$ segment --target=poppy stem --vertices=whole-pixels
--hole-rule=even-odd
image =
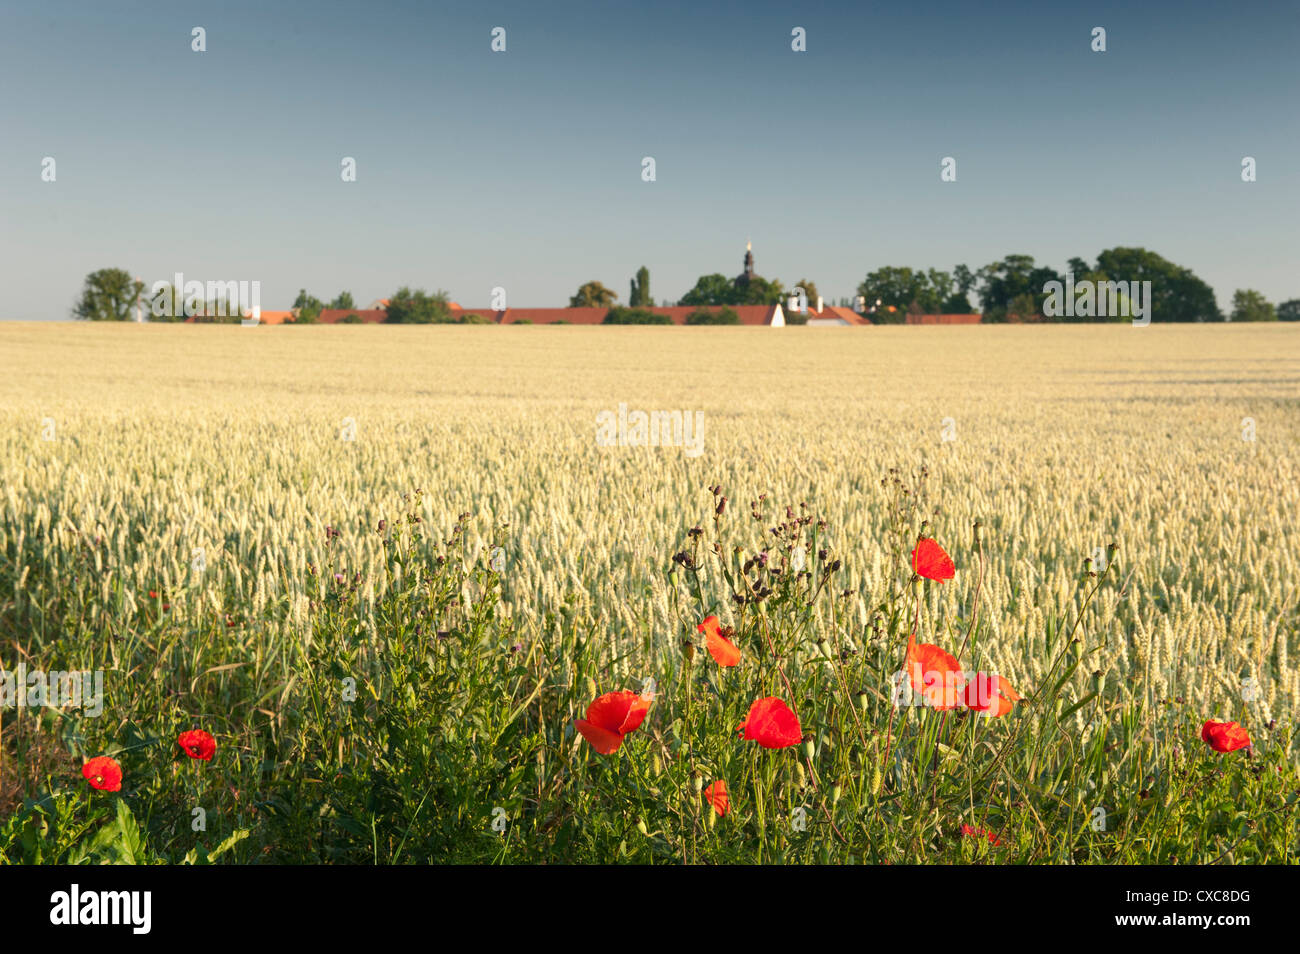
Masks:
[[[898,692],[901,687],[901,681],[899,686],[892,687],[890,719],[888,724],[886,748],[882,765],[882,771],[886,770],[890,764],[889,760],[892,740],[892,729],[898,701]],[[916,602],[915,619],[912,636],[909,643],[919,635],[921,598],[919,590],[914,593]],[[905,651],[904,663],[901,671],[906,678],[907,656]]]
[[[982,583],[984,572],[984,556],[982,546],[981,526],[978,519],[974,526],[974,532],[978,555],[978,570],[970,621],[965,637],[957,655],[959,662],[969,644],[977,622],[982,590]],[[945,708],[942,714],[935,749],[932,771],[934,775],[932,785],[931,800],[932,806],[937,798],[938,775],[941,764],[941,755],[938,746],[942,738],[948,712]]]

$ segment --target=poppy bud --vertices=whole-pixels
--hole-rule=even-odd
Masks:
[[[832,787],[831,796],[832,806],[836,805],[840,799],[842,794],[842,786],[837,783]]]
[[[646,824],[644,820],[639,818],[637,822],[637,828],[639,832],[643,835],[648,836],[648,829]]]
[[[1076,638],[1071,641],[1070,650],[1073,656],[1077,659],[1081,658],[1083,651],[1082,641]]]
[[[865,712],[868,706],[868,697],[867,693],[863,691],[859,691],[856,696],[856,701],[859,708]]]
[[[692,783],[695,793],[700,793],[703,788],[703,777],[698,771],[692,772]]]
[[[829,643],[824,639],[818,641],[817,645],[818,649],[822,656],[828,659],[832,657],[831,649]]]
[[[589,698],[595,698],[597,695],[597,686],[595,680],[589,676],[586,681],[587,694]]]
[[[815,751],[815,740],[812,734],[808,734],[803,741],[803,745],[805,756],[808,760],[814,759]]]

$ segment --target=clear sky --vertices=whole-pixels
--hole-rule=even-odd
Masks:
[[[1226,307],[1236,287],[1258,288],[1272,301],[1300,297],[1300,3],[888,3],[505,3],[0,0],[0,318],[65,319],[88,271],[120,266],[145,279],[260,280],[263,309],[288,308],[301,286],[325,300],[348,288],[361,305],[402,285],[446,290],[462,305],[482,308],[500,285],[514,307],[563,305],[581,282],[598,278],[626,300],[629,278],[646,264],[655,300],[682,296],[702,273],[739,274],[746,238],[753,239],[758,274],[787,283],[811,278],[829,300],[851,295],[868,270],[884,265],[951,268],[1024,252],[1056,268],[1114,245],[1142,245],[1196,271]],[[1259,181],[1241,182],[1241,157],[1256,157]],[[1090,50],[1092,27],[1107,28],[1107,53]],[[942,157],[957,159],[957,182],[940,182]],[[791,52],[791,29],[807,29],[807,53]],[[357,182],[341,181],[342,157],[357,159]],[[506,28],[507,52],[489,50],[494,26]],[[655,157],[657,181],[641,181],[642,157]],[[190,50],[194,26],[205,27],[207,52]],[[43,157],[55,157],[57,181],[41,181]]]

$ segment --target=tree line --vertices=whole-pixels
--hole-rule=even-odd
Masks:
[[[985,323],[1075,321],[1082,319],[1046,317],[1044,305],[1050,282],[1065,284],[1066,274],[1036,262],[1031,255],[1013,254],[975,270],[961,263],[950,271],[885,265],[869,272],[857,288],[859,303],[875,323],[905,323],[909,314],[975,313],[972,297],[978,298]],[[1143,248],[1118,247],[1102,251],[1094,262],[1072,257],[1065,268],[1077,286],[1084,282],[1151,281],[1152,320],[1171,322],[1228,321],[1300,321],[1300,297],[1274,305],[1256,289],[1236,289],[1227,316],[1219,307],[1211,287],[1189,270]],[[802,289],[810,305],[818,300],[816,283],[802,278],[787,289],[781,282],[754,276],[742,284],[717,273],[702,276],[679,301],[661,303],[695,307],[688,324],[738,324],[734,306],[784,303],[794,289]],[[89,273],[71,312],[76,319],[130,321],[145,286],[123,269],[111,268]],[[609,324],[661,323],[652,309],[649,268],[642,266],[631,280],[627,306],[617,306],[618,294],[595,279],[582,284],[568,302],[570,307],[610,308]],[[452,314],[448,292],[401,287],[390,296],[386,318],[389,323],[475,323],[489,320],[473,313]],[[343,291],[327,302],[301,289],[293,305],[296,324],[314,324],[324,309],[346,310],[356,308],[351,292]],[[236,303],[212,301],[188,309],[197,321],[239,322]],[[152,297],[143,306],[150,320],[183,321],[187,316],[181,290],[166,287],[159,293],[172,299],[161,317],[151,306]],[[793,324],[808,320],[806,315],[789,314],[786,322]],[[1086,320],[1123,321],[1127,318],[1102,316]]]

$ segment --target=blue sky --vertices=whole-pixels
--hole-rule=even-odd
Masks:
[[[260,280],[263,308],[287,308],[301,286],[326,299],[347,288],[362,304],[404,285],[447,289],[464,306],[486,306],[493,286],[505,286],[511,306],[562,306],[580,283],[597,278],[626,298],[630,276],[646,264],[655,300],[679,298],[705,272],[739,273],[746,237],[753,240],[758,273],[790,284],[807,277],[831,300],[850,295],[867,272],[884,264],[949,268],[1026,252],[1055,267],[1115,245],[1142,245],[1196,271],[1227,305],[1235,287],[1259,288],[1273,301],[1300,297],[1300,70],[1300,5],[1290,4],[1130,3],[869,4],[857,3],[487,3],[61,2],[4,2],[0,9],[0,247],[4,318],[64,319],[87,271],[115,265],[146,279]],[[957,182],[939,182],[942,157],[957,158]],[[1257,158],[1258,182],[1241,182],[1241,157]],[[507,52],[490,52],[492,27],[507,28]],[[1090,51],[1092,27],[1106,27],[1108,52]],[[808,52],[790,51],[792,27],[806,28]],[[192,27],[206,28],[207,53],[190,51]],[[357,182],[340,180],[342,157],[356,157]],[[56,158],[57,182],[41,182],[42,157]],[[655,157],[657,181],[641,181],[641,157]]]

